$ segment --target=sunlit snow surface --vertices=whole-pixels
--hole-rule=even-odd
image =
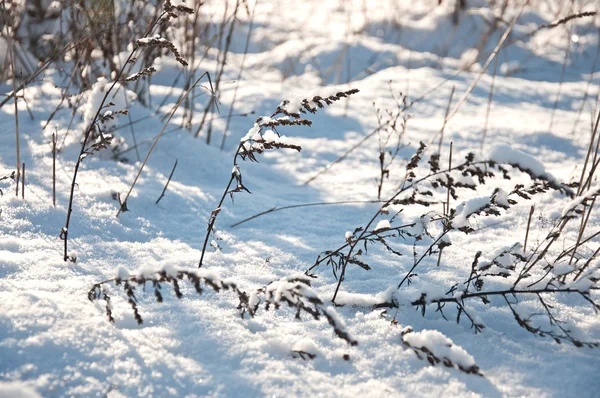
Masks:
[[[394,290],[413,262],[412,242],[405,243],[402,258],[375,247],[361,257],[372,269],[349,267],[338,297],[337,315],[358,343],[355,347],[336,337],[326,320],[295,319],[295,310],[261,311],[253,318],[239,316],[235,294],[207,289],[200,297],[189,283],[181,282],[184,299],[178,300],[166,283],[161,304],[156,303],[152,288],[136,291],[144,324],[138,327],[123,290],[110,286],[115,324],[108,323],[103,304],[88,301],[87,292],[95,283],[137,271],[151,273],[165,267],[197,267],[208,219],[231,175],[233,152],[260,115],[270,116],[284,98],[297,104],[299,99],[357,88],[361,92],[309,116],[313,127],[278,127],[287,142],[303,146],[303,151],[281,150],[257,156],[260,163],[241,162],[238,172],[252,194],[240,193],[224,202],[216,224],[217,233],[204,261],[207,270],[249,292],[310,267],[319,253],[342,246],[355,228],[366,225],[379,206],[373,203],[299,208],[268,214],[231,229],[233,223],[270,208],[306,203],[377,199],[379,142],[375,135],[308,185],[303,183],[378,127],[375,109],[396,109],[392,94],[405,93],[411,101],[429,93],[409,110],[410,117],[400,158],[410,158],[421,141],[436,149],[451,91],[455,86],[454,105],[475,79],[484,61],[455,77],[455,72],[477,56],[472,52],[491,17],[481,1],[471,1],[457,29],[451,23],[453,2],[377,1],[274,1],[259,3],[234,113],[256,112],[252,115],[232,118],[224,151],[218,150],[242,60],[249,16],[242,11],[223,79],[211,145],[182,128],[183,108],[178,111],[155,149],[128,202],[129,211],[117,217],[116,193],[126,194],[140,165],[133,150],[123,155],[129,162],[114,162],[107,152],[86,157],[78,177],[68,243],[77,263],[64,263],[59,233],[64,224],[73,167],[79,152],[81,134],[101,99],[106,81],[96,83],[81,105],[57,159],[57,207],[51,205],[51,135],[56,131],[60,143],[67,133],[72,111],[63,107],[44,131],[43,125],[60,101],[65,75],[51,69],[27,89],[18,106],[22,161],[26,163],[25,201],[14,196],[14,185],[1,181],[0,214],[0,396],[86,396],[414,396],[596,396],[600,388],[598,352],[533,336],[517,325],[510,310],[499,301],[488,305],[476,301],[466,303],[486,329],[475,335],[468,322],[445,321],[433,306],[424,315],[408,305],[396,310],[370,310],[369,306],[392,299],[407,302],[425,292],[437,298],[468,277],[475,251],[483,250],[482,263],[524,239],[530,206],[536,204],[529,237],[530,247],[547,235],[549,224],[575,203],[555,192],[535,197],[531,202],[523,201],[498,218],[471,217],[460,222],[475,229],[489,226],[469,235],[454,232],[437,269],[435,256],[423,263],[413,284]],[[585,156],[600,82],[597,67],[591,76],[598,39],[594,18],[578,20],[571,35],[563,28],[542,32],[526,45],[517,43],[500,52],[485,144],[481,147],[492,75],[486,72],[463,106],[445,127],[441,156],[445,163],[451,141],[455,160],[471,152],[522,164],[564,182],[578,181]],[[136,136],[142,160],[183,87],[170,88],[181,65],[167,55],[152,80],[152,110],[118,90],[113,111],[128,104]],[[484,378],[441,366],[432,367],[401,343],[401,332],[406,325],[415,329],[414,344],[427,341],[467,365],[477,363]],[[584,301],[560,295],[553,304],[564,311],[563,318],[581,339],[600,341],[600,320]],[[11,101],[0,109],[0,178],[15,169],[14,109]],[[512,35],[519,37],[556,18],[552,10],[527,6]],[[329,267],[316,269],[311,292],[329,302],[337,283]],[[509,193],[517,182],[528,183],[528,176],[516,173],[519,177],[508,182],[499,178],[468,198],[488,197],[496,186]],[[390,197],[402,181],[404,166],[397,160],[383,186],[382,197]],[[122,149],[134,146],[126,116],[119,116],[113,134],[124,141]],[[208,96],[199,88],[193,125],[198,127]],[[430,210],[407,207],[394,222],[413,220]],[[217,70],[216,51],[211,50],[197,72]],[[564,82],[560,78],[567,42],[574,36]],[[484,48],[487,58],[507,25],[503,24]],[[221,17],[223,4],[210,0],[204,12]],[[176,158],[179,163],[163,199],[156,205]],[[371,229],[387,230],[392,213],[375,222]],[[589,230],[596,231],[600,218],[592,211]],[[576,230],[566,233],[565,246],[576,240]],[[317,357],[304,360],[296,352],[309,352]],[[156,106],[168,96],[165,104],[155,116]],[[416,243],[420,252],[432,241]],[[597,243],[583,249],[590,256]],[[590,81],[587,103],[581,103]],[[422,231],[429,219],[413,228]],[[12,90],[2,83],[2,94]],[[570,272],[565,266],[553,272]]]

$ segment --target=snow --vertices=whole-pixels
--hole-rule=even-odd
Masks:
[[[29,387],[25,384],[20,382],[4,382],[0,381],[0,398],[39,398],[41,397],[33,388]]]
[[[461,228],[469,226],[469,217],[483,208],[487,206],[491,203],[491,198],[488,196],[483,196],[481,197],[476,197],[462,203],[456,208],[456,213],[452,221],[453,228]]]
[[[373,230],[373,231],[377,232],[387,230],[391,228],[391,226],[389,220],[384,219],[379,221]]]
[[[518,325],[502,297],[490,297],[490,304],[464,296],[475,253],[482,252],[477,273],[501,275],[485,281],[484,289],[507,289],[514,283],[514,276],[505,277],[522,255],[531,256],[562,215],[577,216],[563,229],[555,247],[542,259],[536,274],[518,286],[565,276],[565,286],[598,297],[599,259],[594,259],[575,282],[573,268],[583,265],[599,246],[598,236],[582,244],[571,264],[569,255],[550,268],[545,260],[576,243],[582,217],[571,211],[598,192],[596,184],[573,200],[553,191],[533,196],[531,202],[509,194],[517,184],[531,185],[531,177],[509,167],[510,181],[499,173],[474,191],[460,189],[452,228],[441,240],[453,244],[426,256],[400,290],[396,286],[441,233],[446,190],[435,191],[431,207],[395,205],[380,213],[364,235],[379,232],[400,256],[395,255],[375,241],[359,242],[352,252],[371,267],[370,272],[349,263],[334,306],[331,302],[341,274],[330,264],[305,272],[320,254],[353,242],[383,204],[403,182],[405,165],[421,142],[430,143],[416,174],[428,174],[427,156],[436,151],[452,88],[454,105],[481,70],[477,64],[455,76],[461,68],[488,54],[518,10],[512,3],[487,44],[480,41],[494,15],[485,1],[468,1],[468,11],[452,24],[453,2],[364,1],[258,2],[248,54],[243,55],[250,17],[241,3],[218,95],[219,108],[205,117],[212,122],[212,143],[206,146],[206,127],[194,138],[210,95],[198,86],[190,103],[178,109],[150,157],[127,203],[130,210],[117,216],[117,194],[125,195],[140,167],[134,145],[143,159],[182,92],[192,64],[176,79],[182,69],[170,55],[158,57],[151,80],[117,83],[103,115],[129,109],[129,115],[105,121],[103,134],[114,136],[114,147],[85,158],[79,171],[69,229],[69,255],[77,256],[77,262],[64,262],[60,233],[65,223],[73,170],[83,136],[111,82],[99,59],[97,67],[81,66],[90,87],[80,94],[78,80],[46,129],[41,128],[60,103],[74,62],[54,64],[30,84],[18,101],[21,156],[27,167],[25,198],[16,197],[11,177],[0,181],[0,396],[419,396],[482,397],[593,396],[598,392],[600,359],[596,350],[532,335]],[[590,137],[589,118],[596,107],[600,75],[592,62],[598,43],[597,18],[582,19],[523,41],[518,40],[540,24],[555,21],[560,2],[529,4],[510,37],[517,41],[499,52],[497,75],[492,63],[457,114],[448,121],[440,147],[440,167],[446,168],[452,142],[452,165],[473,151],[477,159],[512,164],[559,184],[578,182]],[[162,304],[156,301],[152,282],[135,286],[136,306],[145,323],[138,325],[122,284],[106,283],[101,288],[111,299],[88,301],[87,292],[97,283],[115,278],[178,276],[183,270],[220,286],[233,284],[248,295],[248,306],[258,311],[241,316],[240,299],[232,289],[216,291],[203,285],[200,295],[186,277],[178,281],[183,297],[178,300],[170,283],[161,283]],[[336,163],[332,163],[379,126],[375,111],[396,111],[399,91],[416,101],[405,113],[410,116],[399,152],[377,198],[380,142],[376,133]],[[580,295],[544,294],[544,299],[583,340],[600,341],[600,318]],[[313,121],[312,126],[268,126],[278,104],[291,112],[299,112],[302,99],[328,95],[354,88],[361,92],[303,117]],[[3,140],[0,146],[0,179],[16,169],[14,103],[0,107]],[[256,156],[258,162],[231,162],[241,140],[297,144],[303,151],[275,150]],[[476,335],[465,313],[457,324],[456,303],[445,304],[443,317],[435,303],[422,308],[411,304],[425,294],[425,303],[443,297],[464,300],[465,310],[486,328]],[[218,71],[222,54],[200,42],[196,74]],[[476,364],[484,377],[465,373],[456,366],[432,365],[401,342],[403,338],[414,348],[423,348],[466,369]],[[201,7],[209,34],[217,34],[226,3],[212,0]],[[516,311],[542,327],[544,310],[534,297],[520,297]],[[507,207],[509,198],[519,201],[499,217],[473,216],[474,212],[491,203]],[[297,308],[298,294],[324,308],[318,320]],[[52,132],[61,146],[56,161],[56,207],[52,205]],[[201,269],[198,264],[211,211],[219,210]],[[230,178],[242,176],[248,192],[223,193]],[[234,223],[275,207],[330,203],[274,211],[232,228]],[[593,209],[583,239],[599,230],[600,215]],[[184,29],[183,23],[142,41],[163,40]],[[573,33],[580,39],[571,45],[563,82],[561,75],[569,38]],[[455,171],[457,181],[476,186],[478,178]],[[327,318],[358,343],[354,346],[338,336]],[[523,246],[531,204],[535,205],[525,254]],[[177,158],[178,164],[163,199],[156,204]],[[266,295],[258,290],[265,289],[281,307],[266,309]],[[115,2],[115,13],[125,18],[127,2]],[[230,108],[234,108],[222,151],[220,146]],[[390,228],[415,222],[402,237]],[[120,50],[112,60],[120,65],[129,54]],[[2,94],[12,92],[12,81],[0,83]],[[487,109],[492,82],[495,88],[488,118]],[[454,229],[469,226],[475,230],[467,235]],[[184,53],[184,39],[171,41]],[[124,77],[141,70],[139,61]],[[145,12],[153,14],[156,8],[144,3]],[[191,132],[185,129],[192,108]],[[141,28],[123,18],[123,26]],[[429,181],[418,188],[434,190]],[[327,168],[308,185],[305,181]],[[107,307],[116,322],[107,321]],[[244,58],[244,73],[237,79]]]

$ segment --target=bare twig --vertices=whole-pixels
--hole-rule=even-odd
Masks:
[[[192,90],[193,90],[203,77],[208,75],[208,72],[204,72],[192,85],[179,100],[173,108],[167,120],[163,126],[160,132],[156,137],[144,160],[141,165],[135,178],[118,211],[116,215],[118,217],[122,211],[127,208],[127,201],[137,182],[150,156],[165,130],[170,121],[179,107]]]
[[[238,226],[249,221],[262,216],[268,214],[284,210],[297,208],[319,206],[354,204],[377,203],[385,203],[385,200],[357,200],[355,201],[348,201],[326,202],[309,203],[292,205],[279,207],[273,207],[265,211],[256,214],[250,217],[244,219],[231,225],[230,228],[233,228]]]
[[[441,149],[443,141],[444,133],[447,122],[450,109],[455,91],[455,87],[453,84],[452,88],[445,114],[444,121],[442,127],[440,131],[440,137],[438,145],[438,153],[441,153]]]
[[[535,210],[535,205],[532,205],[530,209],[527,226],[525,238],[523,248],[523,253],[526,254],[526,250],[527,246],[529,232],[530,230],[530,226],[532,217]]]
[[[21,190],[22,198],[24,201],[25,197],[25,164],[23,161],[22,166],[21,185]]]
[[[255,1],[251,12],[249,26],[249,30],[247,35],[245,44],[244,53],[242,57],[240,68],[237,78],[232,101],[227,118],[226,124],[224,130],[221,144],[220,149],[223,150],[225,145],[228,130],[236,101],[239,85],[242,75],[244,69],[246,56],[248,52],[249,46],[250,41],[253,29],[254,21],[255,10],[259,0]]]
[[[52,138],[52,154],[53,158],[52,165],[52,197],[53,205],[55,208],[56,204],[56,135],[57,134],[53,133]]]
[[[174,165],[166,183],[162,192],[160,196],[156,201],[155,204],[158,204],[159,202],[164,196],[172,177],[177,166],[178,161],[176,158]]]

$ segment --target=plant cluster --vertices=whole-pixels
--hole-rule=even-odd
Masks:
[[[143,325],[143,319],[139,311],[136,287],[142,288],[145,292],[146,284],[150,284],[157,302],[163,303],[165,286],[170,284],[175,295],[179,299],[184,298],[180,282],[187,280],[193,287],[198,296],[203,294],[205,287],[217,292],[224,291],[231,291],[236,295],[239,301],[237,308],[242,318],[246,314],[254,317],[262,306],[266,312],[271,309],[280,310],[282,304],[286,304],[290,309],[295,310],[295,319],[301,319],[301,315],[305,314],[317,320],[324,317],[331,326],[336,336],[344,340],[350,345],[359,344],[347,331],[344,323],[335,310],[324,302],[311,287],[310,278],[300,274],[274,281],[250,293],[241,290],[236,283],[221,279],[216,273],[202,269],[193,270],[168,266],[157,272],[141,272],[133,275],[123,268],[119,268],[115,278],[95,284],[88,293],[88,300],[93,301],[104,301],[105,312],[109,322],[115,322],[113,315],[113,303],[107,287],[108,283],[122,287],[137,323]]]

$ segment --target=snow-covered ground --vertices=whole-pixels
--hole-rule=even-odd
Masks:
[[[193,135],[209,97],[204,89],[197,88],[192,132],[181,128],[185,110],[178,110],[151,155],[127,202],[129,211],[115,216],[141,164],[132,149],[112,160],[108,150],[85,158],[78,176],[69,235],[69,253],[77,262],[63,262],[63,241],[59,238],[66,216],[72,175],[84,130],[94,114],[102,94],[102,80],[83,99],[71,126],[71,109],[61,109],[46,129],[41,129],[60,101],[65,75],[51,68],[28,87],[19,103],[20,155],[26,166],[25,198],[15,197],[12,179],[0,182],[0,396],[110,396],[398,396],[596,396],[600,388],[598,350],[527,333],[502,298],[464,303],[484,329],[476,335],[469,321],[455,322],[456,309],[448,309],[448,321],[431,304],[425,313],[408,304],[426,291],[429,297],[442,297],[454,284],[467,280],[476,251],[482,251],[481,263],[524,239],[531,205],[535,204],[528,240],[528,250],[540,243],[571,200],[555,190],[523,200],[498,217],[473,216],[460,222],[476,230],[468,235],[454,230],[437,267],[437,254],[424,260],[409,284],[393,292],[413,263],[413,246],[419,257],[434,240],[394,242],[402,258],[374,245],[362,258],[372,269],[349,265],[338,297],[342,307],[329,306],[338,282],[327,265],[315,268],[308,293],[318,295],[358,345],[339,339],[325,317],[295,319],[296,309],[258,310],[254,317],[240,316],[238,295],[230,290],[215,292],[208,286],[200,296],[187,281],[180,282],[183,298],[178,300],[169,283],[162,284],[163,303],[157,303],[151,282],[136,289],[137,307],[145,323],[138,325],[122,288],[107,283],[115,323],[108,322],[104,300],[89,302],[88,292],[94,284],[108,279],[180,268],[196,271],[208,222],[231,175],[233,154],[259,115],[271,116],[282,99],[295,100],[356,89],[361,91],[307,116],[313,125],[277,128],[303,150],[283,149],[257,154],[258,163],[239,161],[246,192],[235,193],[235,201],[225,198],[201,269],[248,292],[308,270],[322,252],[340,247],[356,228],[367,224],[381,204],[353,203],[295,208],[261,216],[231,228],[232,224],[270,208],[309,203],[377,200],[380,144],[377,133],[316,178],[311,178],[378,127],[377,110],[395,112],[400,91],[411,101],[401,148],[382,186],[382,199],[390,198],[402,183],[405,166],[422,141],[436,152],[442,126],[441,164],[447,165],[451,142],[454,160],[474,151],[477,158],[520,163],[535,173],[567,184],[579,180],[597,110],[600,82],[598,17],[586,17],[540,32],[523,42],[515,40],[561,16],[598,8],[597,2],[574,2],[571,12],[538,4],[525,7],[507,42],[512,44],[499,51],[496,77],[494,60],[460,108],[444,126],[449,99],[454,92],[451,110],[478,77],[483,64],[521,8],[513,4],[478,55],[473,53],[492,16],[484,1],[470,1],[456,28],[452,23],[453,2],[422,1],[273,1],[257,3],[248,55],[243,52],[251,15],[241,12],[219,94],[220,114],[214,113],[211,146]],[[123,141],[118,151],[133,147],[130,119],[142,160],[183,88],[170,86],[181,67],[172,57],[164,57],[150,87],[153,105],[143,106],[130,91],[116,90],[114,111],[127,107],[130,115],[116,117],[114,135]],[[600,319],[587,302],[567,293],[547,297],[577,339],[600,341]],[[0,179],[15,170],[15,114],[12,101],[0,108]],[[495,186],[510,192],[516,183],[530,184],[529,175],[517,172],[509,182],[498,177],[454,202],[491,194]],[[408,205],[391,224],[412,222],[433,209]],[[449,358],[456,366],[432,365],[412,349],[429,344],[434,356]],[[52,204],[52,133],[57,134],[60,149],[56,166],[56,208]],[[555,245],[567,248],[577,240],[577,220]],[[216,51],[211,50],[196,74],[217,69]],[[393,296],[405,304],[387,311],[371,307]],[[234,94],[237,103],[232,117],[223,151],[219,148]],[[524,318],[540,309],[526,297],[517,307]],[[222,2],[212,1],[203,6],[206,15],[222,15]],[[592,234],[600,225],[600,216],[592,211],[586,231]],[[598,247],[597,237],[579,249],[589,258]],[[391,214],[379,217],[370,229],[384,230]],[[164,197],[155,205],[176,160],[177,166]],[[494,88],[485,138],[484,133],[492,83]],[[480,61],[466,71],[456,73],[479,56]],[[477,365],[480,375],[459,370]],[[245,66],[241,81],[236,81],[242,60]],[[1,85],[3,94],[11,91],[10,83]],[[441,203],[432,207],[441,214]]]

